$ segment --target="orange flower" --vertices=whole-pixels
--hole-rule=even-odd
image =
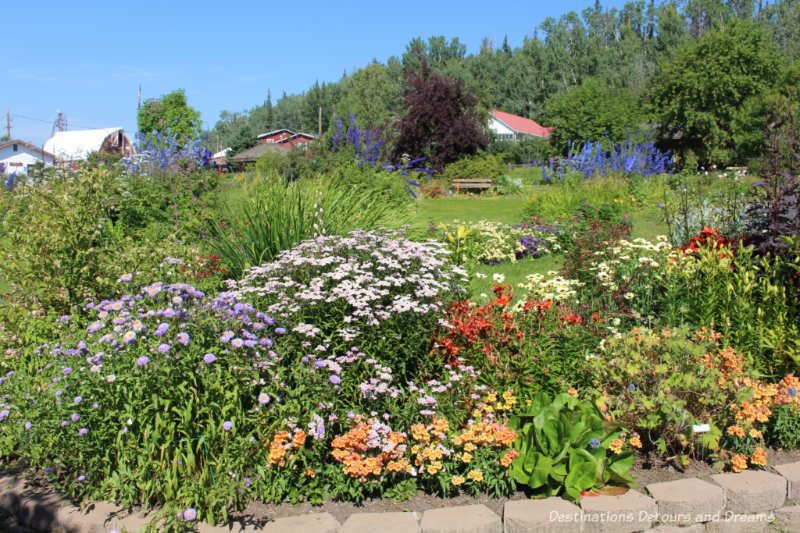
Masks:
[[[507,468],[513,463],[514,459],[520,455],[518,451],[512,449],[507,452],[506,453],[501,460],[501,465]]]
[[[307,467],[306,469],[305,467],[304,473],[307,477],[314,478],[315,478],[316,474],[312,469]]]
[[[760,439],[763,437],[763,433],[759,430],[754,429],[750,429],[749,433],[750,437],[756,439]]]
[[[479,483],[483,481],[483,475],[481,471],[479,470],[471,470],[467,475],[467,479],[469,479]]]
[[[764,467],[767,465],[767,457],[765,452],[762,448],[758,447],[753,453],[751,457],[751,463],[754,465],[758,465]]]
[[[632,446],[638,449],[642,448],[642,443],[639,437],[637,436],[633,436],[629,441],[631,445]]]
[[[478,448],[472,443],[470,442],[468,442],[464,444],[464,450],[467,452],[471,452]]]
[[[740,437],[744,437],[745,435],[744,429],[737,425],[735,425],[727,428],[727,433],[733,435]]]
[[[306,438],[306,433],[302,430],[298,429],[294,431],[294,436],[292,442],[292,446],[295,450],[300,448],[304,445]]]
[[[464,453],[463,455],[462,453],[461,460],[465,463],[470,463],[473,457],[472,456],[472,455],[468,453]]]
[[[576,389],[573,387],[572,387],[566,392],[572,396],[576,398],[578,397],[578,393]]]
[[[624,443],[621,439],[614,439],[608,448],[612,451],[617,454],[620,454],[622,451]]]
[[[747,458],[744,454],[739,454],[734,456],[731,461],[731,465],[733,472],[740,472],[748,468]]]
[[[452,480],[452,484],[455,486],[459,486],[465,482],[465,478],[462,476],[453,476]]]

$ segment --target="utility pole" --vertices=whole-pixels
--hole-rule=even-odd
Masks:
[[[323,107],[319,106],[318,111],[318,140],[321,141],[322,133],[322,108]]]
[[[6,116],[7,126],[7,134],[9,141],[11,138],[11,129],[10,114],[10,110],[7,110]]]

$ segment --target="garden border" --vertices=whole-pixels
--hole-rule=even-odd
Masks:
[[[330,513],[314,513],[278,519],[264,523],[233,523],[223,526],[197,525],[199,533],[254,533],[260,531],[271,533],[363,533],[378,531],[392,533],[511,533],[544,532],[598,533],[671,532],[800,532],[800,461],[774,467],[774,472],[749,470],[744,472],[712,475],[709,479],[687,478],[674,481],[650,483],[645,487],[650,496],[634,490],[618,495],[585,496],[578,506],[560,498],[509,501],[505,503],[502,518],[483,505],[469,505],[433,509],[422,512],[355,513],[341,525]],[[32,486],[25,476],[3,473],[0,477],[0,510],[17,519],[16,531],[49,531],[55,533],[106,533],[114,529],[121,531],[139,531],[148,519],[142,511],[130,514],[113,504],[98,502],[79,508],[48,487]]]

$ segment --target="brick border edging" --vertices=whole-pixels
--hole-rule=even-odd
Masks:
[[[254,533],[260,531],[271,533],[365,533],[375,531],[390,533],[513,533],[544,532],[600,533],[671,532],[752,532],[781,530],[800,533],[800,461],[775,467],[776,474],[764,471],[748,471],[737,474],[717,474],[706,480],[691,478],[646,485],[649,496],[633,490],[619,496],[584,497],[578,506],[560,498],[509,501],[505,503],[502,518],[482,504],[433,509],[418,513],[354,513],[342,525],[328,513],[315,513],[277,519],[262,526],[235,523],[216,527],[203,523],[196,524],[200,533]],[[0,509],[16,517],[20,526],[55,533],[107,533],[112,530],[136,532],[140,530],[149,518],[142,512],[126,514],[118,506],[101,502],[90,504],[83,511],[50,489],[29,487],[25,477],[0,474]]]

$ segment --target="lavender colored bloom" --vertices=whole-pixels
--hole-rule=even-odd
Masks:
[[[55,394],[56,397],[60,397],[63,393],[63,390],[60,389],[56,391]]]
[[[236,338],[231,341],[231,345],[236,348],[242,347],[244,345],[244,341],[243,340],[239,338]]]
[[[137,359],[137,365],[140,366],[146,366],[149,362],[150,361],[148,356],[142,356]]]
[[[61,427],[65,427],[69,425],[69,422],[65,420],[61,422]]]
[[[81,402],[83,398],[80,396],[75,396],[74,399],[74,403],[76,403],[76,404]]]
[[[88,429],[84,427],[79,430],[78,433],[79,436],[83,436],[87,434],[88,433]]]
[[[636,389],[636,388],[635,384],[632,384],[632,383],[628,385],[628,390],[631,391],[635,391]]]
[[[280,334],[281,335],[286,333],[286,329],[282,327],[278,327],[274,330],[276,334]]]
[[[157,336],[163,336],[169,328],[169,324],[165,323],[160,323],[159,325],[153,333]]]
[[[223,430],[228,431],[230,431],[233,427],[233,423],[230,421],[224,421],[222,425]]]
[[[183,515],[184,519],[188,521],[192,521],[196,519],[197,515],[196,509],[192,508],[187,508],[183,513]]]
[[[27,421],[24,425],[24,429],[27,430],[31,429],[32,425],[33,424],[29,421]]]
[[[589,446],[594,449],[598,448],[600,445],[600,440],[596,438],[592,438],[589,442]]]
[[[61,323],[65,323],[69,321],[70,317],[69,315],[62,315],[59,320]]]
[[[64,375],[68,375],[72,372],[72,368],[70,367],[64,367],[62,370],[62,374]]]
[[[216,356],[212,353],[206,353],[203,358],[203,360],[206,364],[210,364],[214,362],[216,360]]]
[[[78,413],[74,413],[70,416],[70,420],[73,422],[77,422],[80,419],[80,415]]]
[[[169,351],[170,349],[170,345],[165,343],[164,343],[160,345],[159,344],[158,351],[161,353],[165,353]]]
[[[5,410],[0,411],[0,422],[1,422],[6,418],[9,416],[10,412],[8,409],[3,409]]]
[[[249,488],[251,485],[251,481],[249,477],[244,477],[244,484],[246,488]]]
[[[99,404],[96,402],[95,401],[92,405],[93,410],[94,409],[98,409],[99,408]]]
[[[270,402],[270,398],[268,394],[264,392],[263,392],[259,394],[258,398],[258,402],[263,405],[267,404]]]
[[[797,397],[798,393],[798,391],[796,387],[792,386],[787,389],[787,395],[792,398],[793,398]]]
[[[337,385],[340,383],[341,383],[341,379],[338,375],[334,374],[332,374],[329,378],[329,380],[332,384]]]
[[[79,477],[78,475],[77,481],[81,482],[85,481],[86,478],[85,475],[80,475]]]
[[[177,335],[177,341],[185,346],[186,345],[188,345],[190,339],[188,334],[184,332],[182,332]]]

